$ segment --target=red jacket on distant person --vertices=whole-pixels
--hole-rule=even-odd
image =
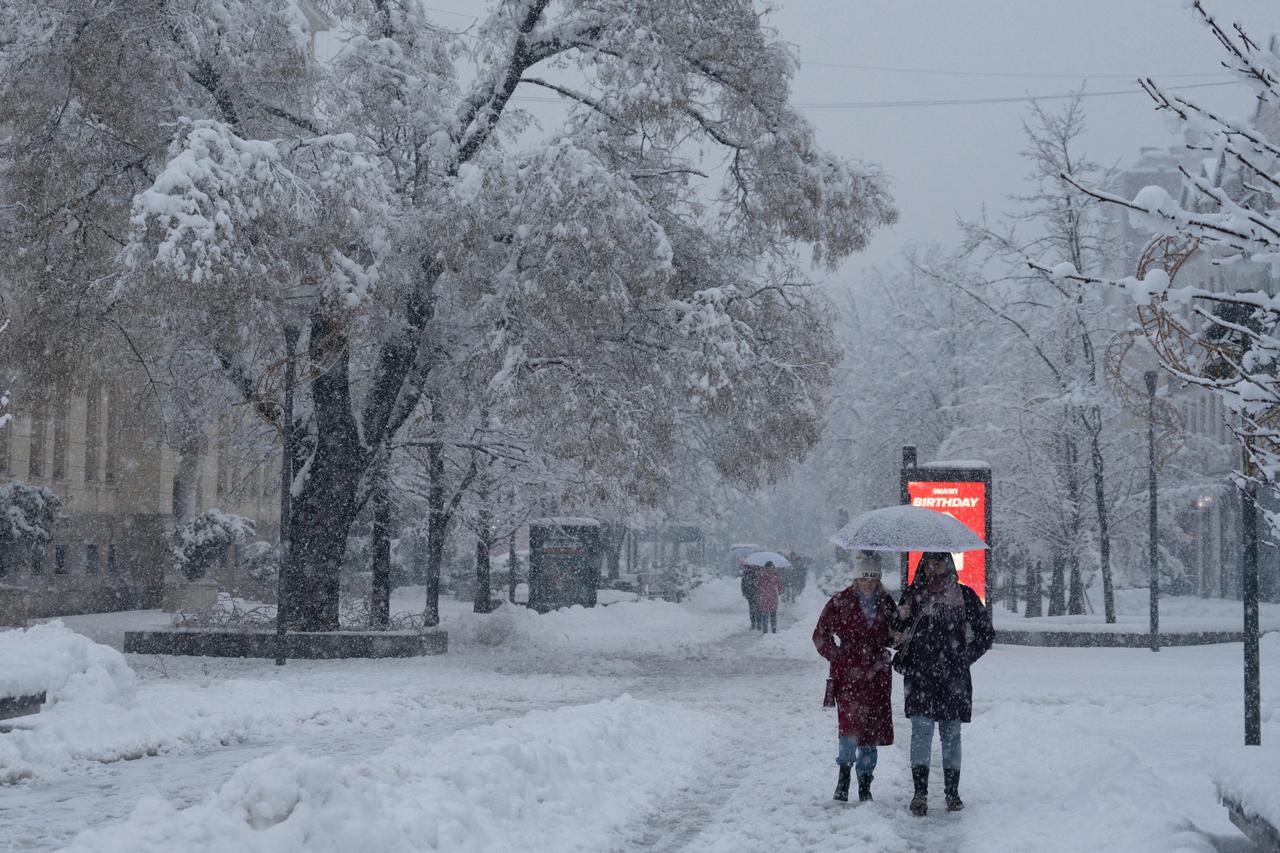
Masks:
[[[756,590],[758,606],[761,612],[772,613],[777,612],[781,590],[781,579],[777,568],[765,567],[759,570]]]
[[[830,662],[830,676],[834,681],[840,736],[853,736],[861,746],[879,746],[893,744],[893,730],[891,700],[892,678],[888,648],[892,642],[891,625],[896,610],[893,600],[882,587],[877,591],[872,621],[868,622],[860,604],[856,588],[852,586],[834,596],[824,608],[813,634],[813,642],[819,653]]]

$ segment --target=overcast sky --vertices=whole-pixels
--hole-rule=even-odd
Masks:
[[[771,22],[798,50],[803,65],[795,82],[795,102],[852,102],[1012,97],[1065,93],[1085,82],[1094,93],[1133,88],[1136,75],[1152,75],[1167,85],[1222,81],[1220,45],[1181,0],[983,0],[966,3],[938,0],[779,0]],[[990,213],[1000,210],[1026,173],[1026,164],[1017,155],[1023,140],[1020,124],[1027,114],[1026,103],[868,108],[804,108],[825,146],[840,153],[879,163],[891,178],[901,213],[900,224],[878,236],[866,254],[845,265],[846,276],[854,280],[864,264],[887,262],[910,241],[955,241],[955,215],[976,216],[985,203]],[[1083,147],[1098,162],[1128,164],[1144,145],[1167,146],[1178,142],[1143,94],[1091,98],[1085,102],[1089,128]],[[1280,3],[1275,0],[1209,0],[1209,7],[1222,22],[1241,21],[1257,37],[1280,30]],[[1249,112],[1249,97],[1239,86],[1201,89],[1186,93],[1233,115]],[[826,62],[953,72],[933,74],[847,69],[815,64]],[[1062,76],[1033,77],[965,76],[955,72]]]

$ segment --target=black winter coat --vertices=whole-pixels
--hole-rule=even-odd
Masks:
[[[992,647],[994,632],[989,611],[971,588],[961,584],[952,576],[940,591],[931,592],[922,584],[912,584],[899,602],[910,603],[910,616],[900,624],[900,628],[915,623],[904,675],[905,713],[907,717],[922,716],[935,720],[970,722],[972,710],[972,682],[969,667]]]

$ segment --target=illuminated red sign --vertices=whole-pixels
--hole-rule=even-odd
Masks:
[[[989,541],[986,527],[987,505],[987,483],[966,481],[934,482],[915,482],[907,480],[907,496],[912,505],[948,514],[954,517],[984,540]],[[986,552],[981,550],[953,554],[960,582],[972,588],[985,601],[987,596],[986,585]],[[908,556],[908,583],[913,579],[922,552],[910,552]]]

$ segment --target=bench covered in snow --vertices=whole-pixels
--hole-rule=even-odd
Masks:
[[[1280,853],[1280,789],[1277,785],[1277,767],[1275,751],[1256,747],[1245,747],[1224,756],[1212,774],[1220,802],[1228,809],[1231,821],[1261,849]]]

